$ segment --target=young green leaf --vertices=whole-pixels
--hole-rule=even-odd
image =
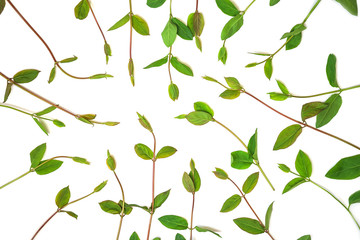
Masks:
[[[278,164],[279,169],[286,173],[289,173],[291,171],[289,167],[284,164]]]
[[[48,83],[50,83],[55,79],[56,73],[56,66],[54,66],[51,71],[49,76]]]
[[[302,32],[301,32],[298,34],[287,38],[286,50],[290,50],[296,48],[301,43],[302,37]],[[296,29],[300,28],[304,25],[300,24],[297,24],[292,28],[290,32],[292,32],[296,31]]]
[[[329,178],[334,179],[349,180],[354,179],[360,176],[360,155],[357,155],[348,157],[342,159],[338,162],[327,172],[325,176]]]
[[[242,187],[243,192],[246,194],[250,193],[255,187],[257,184],[259,176],[259,172],[254,172],[256,173],[251,174],[245,181]]]
[[[311,236],[309,235],[305,235],[301,237],[297,240],[311,240]]]
[[[185,40],[192,40],[194,36],[192,32],[188,26],[181,20],[177,18],[171,18],[172,23],[177,27],[177,35],[184,39]]]
[[[108,180],[104,181],[94,188],[94,192],[98,192],[102,190],[106,185],[108,181],[106,181]]]
[[[233,77],[225,77],[225,79],[229,87],[235,90],[239,90],[243,89],[243,88],[237,79]]]
[[[295,124],[289,126],[280,132],[280,133],[274,145],[273,150],[285,149],[293,144],[301,133],[302,132],[302,128],[299,124]]]
[[[119,204],[115,202],[110,200],[106,200],[99,203],[100,206],[103,211],[112,214],[120,214],[122,210],[120,205]]]
[[[261,234],[265,232],[265,229],[257,220],[243,217],[244,218],[238,218],[233,220],[236,225],[244,231],[251,234]]]
[[[40,71],[39,70],[31,69],[25,69],[27,70],[23,70],[17,73],[13,76],[13,80],[17,83],[28,83],[34,80],[38,75]]]
[[[6,88],[4,96],[4,100],[3,103],[5,103],[8,99],[9,96],[11,92],[13,83],[9,82],[7,82]]]
[[[261,63],[253,62],[255,63],[250,63],[245,66],[247,68],[251,68],[256,66],[260,64]]]
[[[156,155],[156,159],[165,158],[169,157],[176,153],[177,150],[173,147],[169,146],[165,146],[160,149]]]
[[[238,14],[229,20],[224,27],[221,33],[221,40],[225,40],[231,37],[232,36],[242,27],[243,23],[243,16],[242,14]]]
[[[340,95],[338,94],[333,94],[324,102],[329,105],[326,108],[319,113],[316,117],[316,125],[315,123],[316,128],[319,128],[327,124],[328,123],[335,117],[339,110],[342,104],[342,99]]]
[[[337,82],[336,69],[336,56],[333,54],[329,54],[326,67],[326,72],[327,78],[329,82],[329,83],[332,87],[336,87],[338,88],[339,86]]]
[[[270,96],[270,99],[277,101],[282,101],[286,100],[289,96],[286,95],[282,93],[271,92],[267,94],[271,95]]]
[[[66,204],[67,205],[70,199],[71,194],[70,191],[69,186],[66,187],[60,190],[56,196],[55,201],[56,204],[59,209],[63,208]]]
[[[241,200],[241,196],[237,194],[234,194],[234,195],[227,199],[224,203],[220,211],[221,212],[223,213],[232,211],[233,210],[240,204]]]
[[[35,113],[35,115],[40,116],[50,113],[58,108],[54,107],[56,106],[51,106],[39,112]]]
[[[133,232],[129,239],[130,240],[140,240],[140,239],[137,233],[135,232]]]
[[[239,14],[240,12],[236,5],[230,0],[216,0],[216,3],[219,9],[224,13],[230,16],[235,16]]]
[[[288,95],[290,94],[289,90],[287,88],[284,83],[278,80],[276,80],[276,81],[278,85],[278,86],[283,94]]]
[[[335,0],[339,3],[351,14],[355,16],[359,15],[358,14],[358,10],[357,1],[355,0]]]
[[[198,49],[202,52],[202,43],[200,37],[196,36],[195,37],[195,42]]]
[[[273,6],[277,4],[280,0],[270,0],[270,4],[269,2],[270,6]]]
[[[219,60],[224,64],[226,64],[227,58],[227,50],[225,46],[224,46],[220,48],[218,55],[218,60]]]
[[[235,151],[231,153],[231,167],[235,168],[240,170],[249,168],[253,163],[253,161],[251,157],[247,152],[241,151]]]
[[[228,178],[228,174],[223,170],[219,168],[214,168],[217,170],[213,171],[213,172],[216,177],[223,180],[227,180]]]
[[[151,132],[153,132],[153,130],[149,122],[144,115],[139,115],[141,114],[137,113],[138,117],[138,119],[140,123],[143,127]]]
[[[165,56],[165,57],[153,62],[154,63],[149,64],[148,66],[144,67],[144,69],[148,69],[154,67],[158,67],[163,65],[167,63],[168,61],[168,56]]]
[[[185,75],[192,76],[194,76],[192,69],[189,66],[178,60],[178,58],[173,56],[172,58],[171,56],[171,64],[176,70]]]
[[[171,82],[168,88],[169,97],[174,101],[178,99],[179,95],[179,90],[176,84],[172,83]]]
[[[265,220],[265,229],[268,230],[269,230],[270,222],[273,209],[273,206],[274,202],[272,202],[269,206],[266,213]]]
[[[108,149],[107,152],[107,156],[106,163],[108,167],[111,171],[114,171],[116,168],[116,162],[114,158],[110,153]]]
[[[272,58],[269,58],[265,63],[264,68],[264,72],[266,77],[270,80],[273,72]]]
[[[317,115],[322,111],[328,107],[330,105],[327,103],[322,102],[316,101],[318,102],[313,102],[307,103],[302,106],[301,115],[302,121],[304,121]]]
[[[288,192],[301,184],[306,182],[306,180],[305,179],[301,177],[298,177],[291,180],[291,181],[287,183],[287,184],[284,188],[283,192],[282,193],[284,194]]]
[[[311,177],[312,171],[312,164],[310,159],[306,153],[305,153],[301,150],[299,150],[299,152],[296,158],[295,165],[296,170],[302,177],[307,178]]]
[[[59,168],[60,168],[63,163],[62,161],[56,160],[51,160],[45,163],[45,161],[42,161],[38,164],[42,166],[38,166],[35,170],[35,172],[39,175],[45,175],[51,173],[55,171]]]
[[[284,34],[283,35],[281,38],[282,39],[287,38],[298,35],[298,34],[302,33],[302,31],[306,30],[306,26],[302,24],[298,24],[296,25],[297,27],[293,29],[295,30],[291,30],[291,31]]]
[[[74,57],[67,58],[60,61],[60,63],[69,63],[77,60],[78,58],[76,56],[72,56]]]
[[[108,74],[97,74],[90,76],[89,79],[96,79],[109,78],[114,77],[112,75]]]
[[[78,218],[78,215],[71,211],[68,211],[62,210],[59,212],[63,212],[66,213],[70,216],[76,219]]]
[[[55,126],[60,127],[65,127],[66,125],[62,122],[59,120],[55,119],[52,121]]]
[[[201,111],[192,111],[194,112],[190,112],[187,116],[186,114],[186,119],[191,123],[195,125],[203,125],[207,123],[213,119],[211,115],[209,113]]]
[[[170,193],[170,189],[157,195],[154,199],[154,209],[156,209],[160,207],[161,207],[161,206],[167,199]]]
[[[175,237],[175,240],[186,240],[186,238],[182,235],[178,233],[177,233]]]
[[[248,152],[249,156],[256,160],[258,160],[257,149],[257,129],[256,129],[254,134],[253,135],[250,139],[248,145]]]
[[[135,70],[134,67],[134,63],[132,58],[130,58],[128,64],[128,70],[131,82],[133,86],[135,86],[135,82],[134,71]]]
[[[89,6],[88,0],[81,0],[76,6],[74,10],[75,16],[77,19],[81,20],[85,19],[88,15],[90,7]]]
[[[214,116],[214,112],[212,108],[207,104],[205,102],[201,102],[199,101],[194,103],[194,110],[196,111],[200,111],[205,112],[209,114],[213,117]]]
[[[209,232],[221,238],[221,236],[219,234],[212,230],[208,228],[201,226],[203,227],[195,226],[195,230],[199,232]]]
[[[349,197],[348,202],[349,200],[349,206],[355,203],[360,203],[360,191],[358,191],[354,193]]]
[[[188,223],[186,219],[179,216],[173,215],[167,215],[160,217],[158,220],[166,227],[170,229],[179,230],[184,230],[188,228]]]
[[[203,14],[197,11],[196,11],[193,16],[193,30],[196,36],[201,36],[204,26],[205,23],[204,20]]]
[[[166,0],[147,0],[147,3],[146,3],[149,7],[153,8],[157,8],[163,5],[164,4]]]
[[[2,13],[4,9],[6,4],[6,0],[0,0],[0,15]]]
[[[31,169],[32,168],[34,168],[38,166],[40,162],[43,158],[46,151],[46,143],[44,143],[38,146],[30,152]]]
[[[186,119],[187,114],[182,114],[175,117],[177,119]]]
[[[49,134],[49,131],[46,124],[43,120],[35,118],[34,116],[33,119],[35,122],[43,132],[47,135]]]
[[[240,96],[240,91],[238,90],[226,90],[220,94],[219,97],[221,97],[221,98],[230,100],[235,99]]]
[[[91,162],[87,161],[87,159],[79,157],[72,157],[72,160],[75,162],[83,164],[90,165],[90,163]]]
[[[184,187],[187,191],[192,193],[195,192],[195,188],[194,183],[190,176],[185,172],[184,173],[182,178],[182,182]]]
[[[164,44],[168,47],[172,46],[176,38],[177,32],[177,27],[169,18],[169,20],[166,25],[164,29],[161,34]]]
[[[130,19],[130,14],[128,13],[111,27],[107,30],[110,31],[111,31],[119,28],[126,24]]]
[[[195,190],[195,192],[199,191],[199,190],[201,186],[201,179],[199,174],[197,170],[195,169],[193,170],[191,170],[189,174],[189,175],[192,180],[194,184]]]
[[[141,158],[145,160],[149,160],[153,159],[154,154],[153,153],[151,149],[147,146],[143,144],[139,143],[141,144],[136,144],[134,148],[137,155]]]
[[[106,42],[105,42],[104,46],[104,50],[106,57],[106,62],[108,65],[109,57],[110,56],[112,56],[112,53],[110,45]]]
[[[150,35],[149,32],[149,28],[147,22],[141,16],[137,15],[132,15],[132,25],[135,31],[142,35]]]
[[[205,80],[213,82],[219,83],[217,80],[211,77],[207,76],[206,76],[201,77]]]

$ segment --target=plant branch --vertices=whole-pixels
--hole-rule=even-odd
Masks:
[[[32,240],[34,240],[37,235],[48,222],[59,212],[60,212],[61,209],[57,209],[48,219],[44,222],[36,232],[31,239]]]
[[[122,196],[122,210],[120,214],[120,221],[118,230],[117,237],[116,239],[118,240],[119,238],[122,225],[123,219],[125,215],[124,213],[125,209],[125,197],[124,190],[120,181],[115,171],[113,171],[114,174],[119,184],[121,190]]]
[[[171,70],[171,63],[172,51],[172,47],[171,45],[169,49],[168,60],[168,71],[171,84],[172,83],[173,83],[172,79]]]
[[[96,23],[101,34],[103,38],[105,43],[107,43],[105,36],[99,24],[94,12],[90,2],[91,1],[87,0],[89,7],[90,10],[93,16]]]
[[[242,141],[238,135],[237,135],[230,129],[220,122],[215,119],[212,120],[224,128],[229,132],[236,138],[237,138],[244,147],[247,151],[248,150],[247,145],[243,142],[245,141]]]
[[[302,96],[289,94],[288,96],[290,97],[297,98],[309,98],[321,96],[335,93],[340,93],[344,91],[350,90],[358,88],[360,88],[360,83],[359,85],[351,86],[352,87],[343,88],[331,91],[321,93],[317,94],[309,95]]]
[[[0,107],[8,108],[19,112],[30,116],[33,117],[35,116],[35,113],[32,113],[24,111],[20,109],[18,108],[20,107],[16,107],[3,104],[0,104]],[[37,118],[49,121],[53,121],[53,119],[46,118],[41,116],[37,116],[36,114],[36,118]]]
[[[191,214],[190,229],[190,240],[192,240],[193,224],[193,216],[194,212],[195,200],[195,192],[193,192],[192,195],[192,205]]]

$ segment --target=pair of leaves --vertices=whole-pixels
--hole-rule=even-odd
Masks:
[[[204,19],[203,14],[197,11],[196,12],[189,14],[187,21],[187,25],[195,37],[196,36],[200,37],[203,31],[205,22]]]
[[[298,24],[294,26],[289,33],[290,35],[287,39],[286,50],[290,50],[295,48],[299,46],[301,42],[302,38],[302,31],[298,31],[302,29],[304,30],[304,25],[302,24]],[[293,34],[293,33],[297,33],[298,34]]]
[[[122,204],[123,202],[121,201],[118,203],[115,202],[110,200],[106,200],[99,203],[100,206],[103,211],[112,214],[121,214],[122,210]],[[129,215],[132,211],[132,207],[125,203],[124,206],[124,213],[125,215]]]
[[[257,128],[254,134],[253,134],[248,143],[248,152],[242,151],[235,151],[231,153],[231,166],[236,169],[240,169],[240,170],[249,168],[254,162],[253,159],[257,161],[258,161],[257,146]]]
[[[193,193],[199,191],[201,184],[201,179],[199,174],[196,168],[195,169],[195,164],[192,158],[190,162],[190,167],[191,169],[189,173],[184,172],[182,180],[184,186],[187,191]]]
[[[175,41],[177,35],[186,40],[192,40],[194,36],[190,28],[181,20],[177,18],[171,17],[168,21],[164,29],[161,34],[164,43],[167,47],[171,47]]]
[[[57,65],[55,63],[54,66],[51,70],[48,81],[49,84],[52,83],[56,76],[56,69]],[[60,61],[58,62],[61,63],[69,63],[77,60],[77,57],[76,56],[72,56],[74,57],[67,58]]]
[[[153,151],[147,146],[143,144],[136,144],[134,148],[137,155],[141,158],[145,160],[152,160],[154,157]],[[161,148],[157,154],[156,155],[155,159],[166,158],[171,156],[176,153],[177,150],[173,147],[169,146],[164,146],[166,147]]]
[[[158,208],[162,206],[162,205],[167,199],[170,193],[170,189],[157,195],[154,199],[154,211]],[[137,205],[138,204],[129,204],[129,206],[133,207],[137,207],[142,209],[151,214],[152,204],[151,202],[150,207]]]
[[[220,48],[218,55],[218,61],[220,61],[224,64],[226,64],[227,58],[228,55],[227,50],[225,46],[224,46]]]
[[[195,102],[194,105],[194,109],[195,111],[188,113],[190,114],[184,115],[185,114],[175,117],[179,119],[183,119],[185,118],[191,123],[195,125],[203,125],[209,122],[209,121],[213,121],[214,112],[211,107],[207,104],[203,102]]]
[[[188,76],[192,76],[194,75],[192,70],[189,66],[178,59],[177,57],[171,56],[170,58],[170,62],[173,67],[179,72],[183,74]],[[145,69],[162,66],[168,62],[169,58],[170,57],[167,56],[155,61],[144,68]]]
[[[130,21],[130,14],[131,16],[131,21],[133,29],[141,35],[147,36],[145,35],[150,35],[148,25],[145,19],[138,15],[134,15],[129,13],[122,18],[118,21],[112,26],[107,30],[110,31],[111,31],[119,28],[123,26],[128,22]]]

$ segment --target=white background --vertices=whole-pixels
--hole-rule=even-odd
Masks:
[[[205,101],[215,110],[215,118],[226,125],[247,142],[257,127],[260,163],[277,189],[273,193],[262,177],[248,199],[263,220],[268,204],[275,200],[270,231],[277,240],[295,239],[310,233],[313,239],[339,239],[354,240],[360,238],[359,230],[345,210],[327,194],[309,183],[300,186],[285,195],[281,194],[283,187],[293,177],[278,170],[277,163],[285,163],[293,168],[297,152],[301,149],[309,155],[313,163],[313,180],[325,186],[346,203],[349,195],[360,189],[360,180],[338,181],[325,178],[325,173],[341,158],[358,154],[356,149],[306,128],[295,144],[287,150],[271,151],[277,136],[282,129],[293,123],[269,110],[246,95],[232,101],[220,99],[221,87],[201,79],[202,75],[209,75],[221,80],[225,76],[236,76],[247,90],[277,109],[299,120],[301,105],[307,101],[292,99],[282,102],[271,101],[266,93],[277,90],[275,78],[283,81],[294,94],[304,95],[333,90],[326,80],[325,67],[328,54],[333,52],[338,58],[338,80],[341,87],[348,87],[359,83],[359,19],[349,14],[336,1],[323,1],[308,21],[301,45],[295,50],[280,52],[274,59],[273,79],[269,82],[264,75],[262,66],[245,70],[245,64],[263,59],[246,53],[252,51],[274,51],[284,43],[279,38],[294,25],[302,21],[315,1],[282,1],[274,7],[269,7],[268,1],[257,1],[245,14],[243,28],[226,43],[229,53],[228,62],[224,67],[217,59],[217,53],[222,44],[220,37],[221,29],[230,18],[221,12],[213,1],[200,1],[199,9],[204,15],[206,23],[202,38],[203,54],[197,50],[194,42],[177,39],[173,47],[173,54],[192,66],[195,76],[189,77],[172,71],[174,81],[180,88],[180,99],[174,103],[169,99],[167,91],[169,82],[166,66],[145,70],[141,68],[167,54],[168,50],[162,42],[161,33],[168,19],[169,0],[159,9],[148,8],[144,1],[133,1],[133,11],[146,19],[150,27],[150,36],[144,37],[134,32],[133,53],[135,68],[136,88],[131,86],[127,71],[129,36],[129,24],[115,31],[105,33],[113,51],[109,64],[105,64],[103,41],[91,15],[83,21],[75,19],[73,9],[78,1],[14,1],[15,5],[46,40],[59,60],[74,55],[79,57],[77,62],[62,65],[68,72],[83,76],[106,72],[114,75],[114,79],[92,80],[74,80],[59,72],[50,86],[47,81],[53,62],[44,46],[8,5],[0,17],[1,34],[0,47],[0,71],[9,76],[23,69],[34,68],[42,71],[36,81],[26,84],[27,87],[77,113],[96,113],[99,121],[121,121],[120,125],[113,127],[87,125],[58,110],[49,115],[66,123],[66,128],[50,127],[51,132],[48,137],[39,129],[31,118],[1,107],[0,141],[1,151],[0,183],[4,183],[27,171],[30,165],[29,152],[42,143],[47,142],[47,158],[59,155],[72,155],[86,157],[92,164],[87,167],[67,160],[57,172],[44,176],[30,175],[0,191],[0,239],[9,240],[30,239],[37,229],[56,209],[54,199],[60,188],[70,185],[73,200],[87,194],[102,181],[108,179],[108,186],[100,192],[68,208],[80,215],[77,221],[64,214],[59,214],[49,222],[36,239],[115,239],[119,218],[102,211],[97,203],[107,199],[118,201],[121,197],[118,185],[105,163],[107,148],[115,156],[118,166],[116,171],[124,185],[127,202],[149,205],[151,201],[151,162],[138,158],[133,149],[136,143],[153,144],[151,135],[138,123],[136,112],[144,114],[151,123],[158,140],[158,147],[170,145],[179,149],[173,157],[157,161],[156,178],[156,194],[171,188],[171,193],[166,203],[155,213],[151,238],[159,236],[166,240],[173,239],[177,231],[165,229],[156,218],[170,213],[190,219],[191,195],[182,187],[181,178],[184,171],[189,171],[189,162],[192,157],[202,178],[202,186],[196,197],[194,223],[219,229],[223,239],[270,239],[266,235],[252,236],[237,228],[232,219],[240,217],[254,217],[244,202],[234,211],[224,214],[219,212],[224,200],[237,192],[230,182],[222,181],[214,177],[211,171],[216,167],[224,168],[240,186],[247,176],[256,171],[256,167],[241,171],[230,168],[230,152],[243,149],[237,140],[218,125],[211,123],[200,127],[192,125],[185,120],[175,120],[175,116],[192,111],[194,101]],[[359,145],[359,130],[358,90],[342,93],[343,105],[337,116],[323,129]],[[128,2],[115,0],[102,1],[94,0],[93,8],[104,31],[129,12]],[[120,239],[128,239],[133,231],[137,231],[141,239],[146,239],[149,215],[142,210],[134,209],[130,216],[125,217]],[[7,102],[36,112],[48,106],[15,87]],[[184,20],[195,10],[195,1],[173,0],[173,15]],[[211,234],[195,232],[196,239],[219,239]],[[351,210],[360,220],[360,206],[354,205]],[[236,1],[243,10],[250,1]],[[309,100],[326,101],[325,96]],[[5,91],[5,79],[0,88]],[[181,231],[187,238],[190,232]]]

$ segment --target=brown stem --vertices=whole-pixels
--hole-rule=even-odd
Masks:
[[[154,142],[154,148],[153,153],[154,155],[152,161],[153,161],[152,178],[152,200],[150,216],[148,230],[147,236],[147,240],[149,240],[150,236],[150,232],[151,228],[152,220],[154,212],[154,207],[155,189],[155,172],[156,154],[155,156],[156,150],[156,141],[155,134],[152,132],[151,132],[153,136]]]
[[[267,107],[273,111],[286,118],[303,126],[306,127],[310,128],[316,131],[331,137],[343,142],[359,150],[360,150],[360,147],[348,141],[334,135],[319,129],[305,123],[297,120],[286,115],[278,111],[270,106],[253,95],[248,92],[247,92],[244,90],[241,91],[243,92],[251,97],[262,104]]]
[[[198,12],[198,8],[199,0],[196,0],[196,12]]]
[[[248,201],[245,195],[238,186],[232,179],[228,178],[229,182],[230,180],[238,190],[242,196],[242,197],[246,202],[250,209],[253,213],[262,227],[265,229],[266,229],[265,226],[252,207]],[[274,237],[270,234],[269,230],[265,230],[266,234],[267,233],[271,239],[275,240]]]
[[[118,240],[119,238],[122,225],[123,219],[125,215],[124,213],[125,209],[125,199],[124,190],[120,181],[115,171],[113,171],[114,174],[117,180],[121,190],[122,196],[122,210],[120,214],[120,222],[118,230],[117,237],[116,239]]]
[[[190,229],[190,240],[192,240],[193,223],[193,215],[194,211],[195,199],[195,192],[193,192],[192,195],[193,195],[192,206],[191,214]]]
[[[99,24],[94,12],[90,3],[89,0],[87,0],[89,7],[90,10],[93,16],[96,23],[101,34],[103,38],[105,43],[107,43],[105,36]]]
[[[61,209],[57,209],[48,219],[44,222],[36,232],[31,239],[32,240],[34,240],[37,235],[48,222],[59,212],[60,212]]]

